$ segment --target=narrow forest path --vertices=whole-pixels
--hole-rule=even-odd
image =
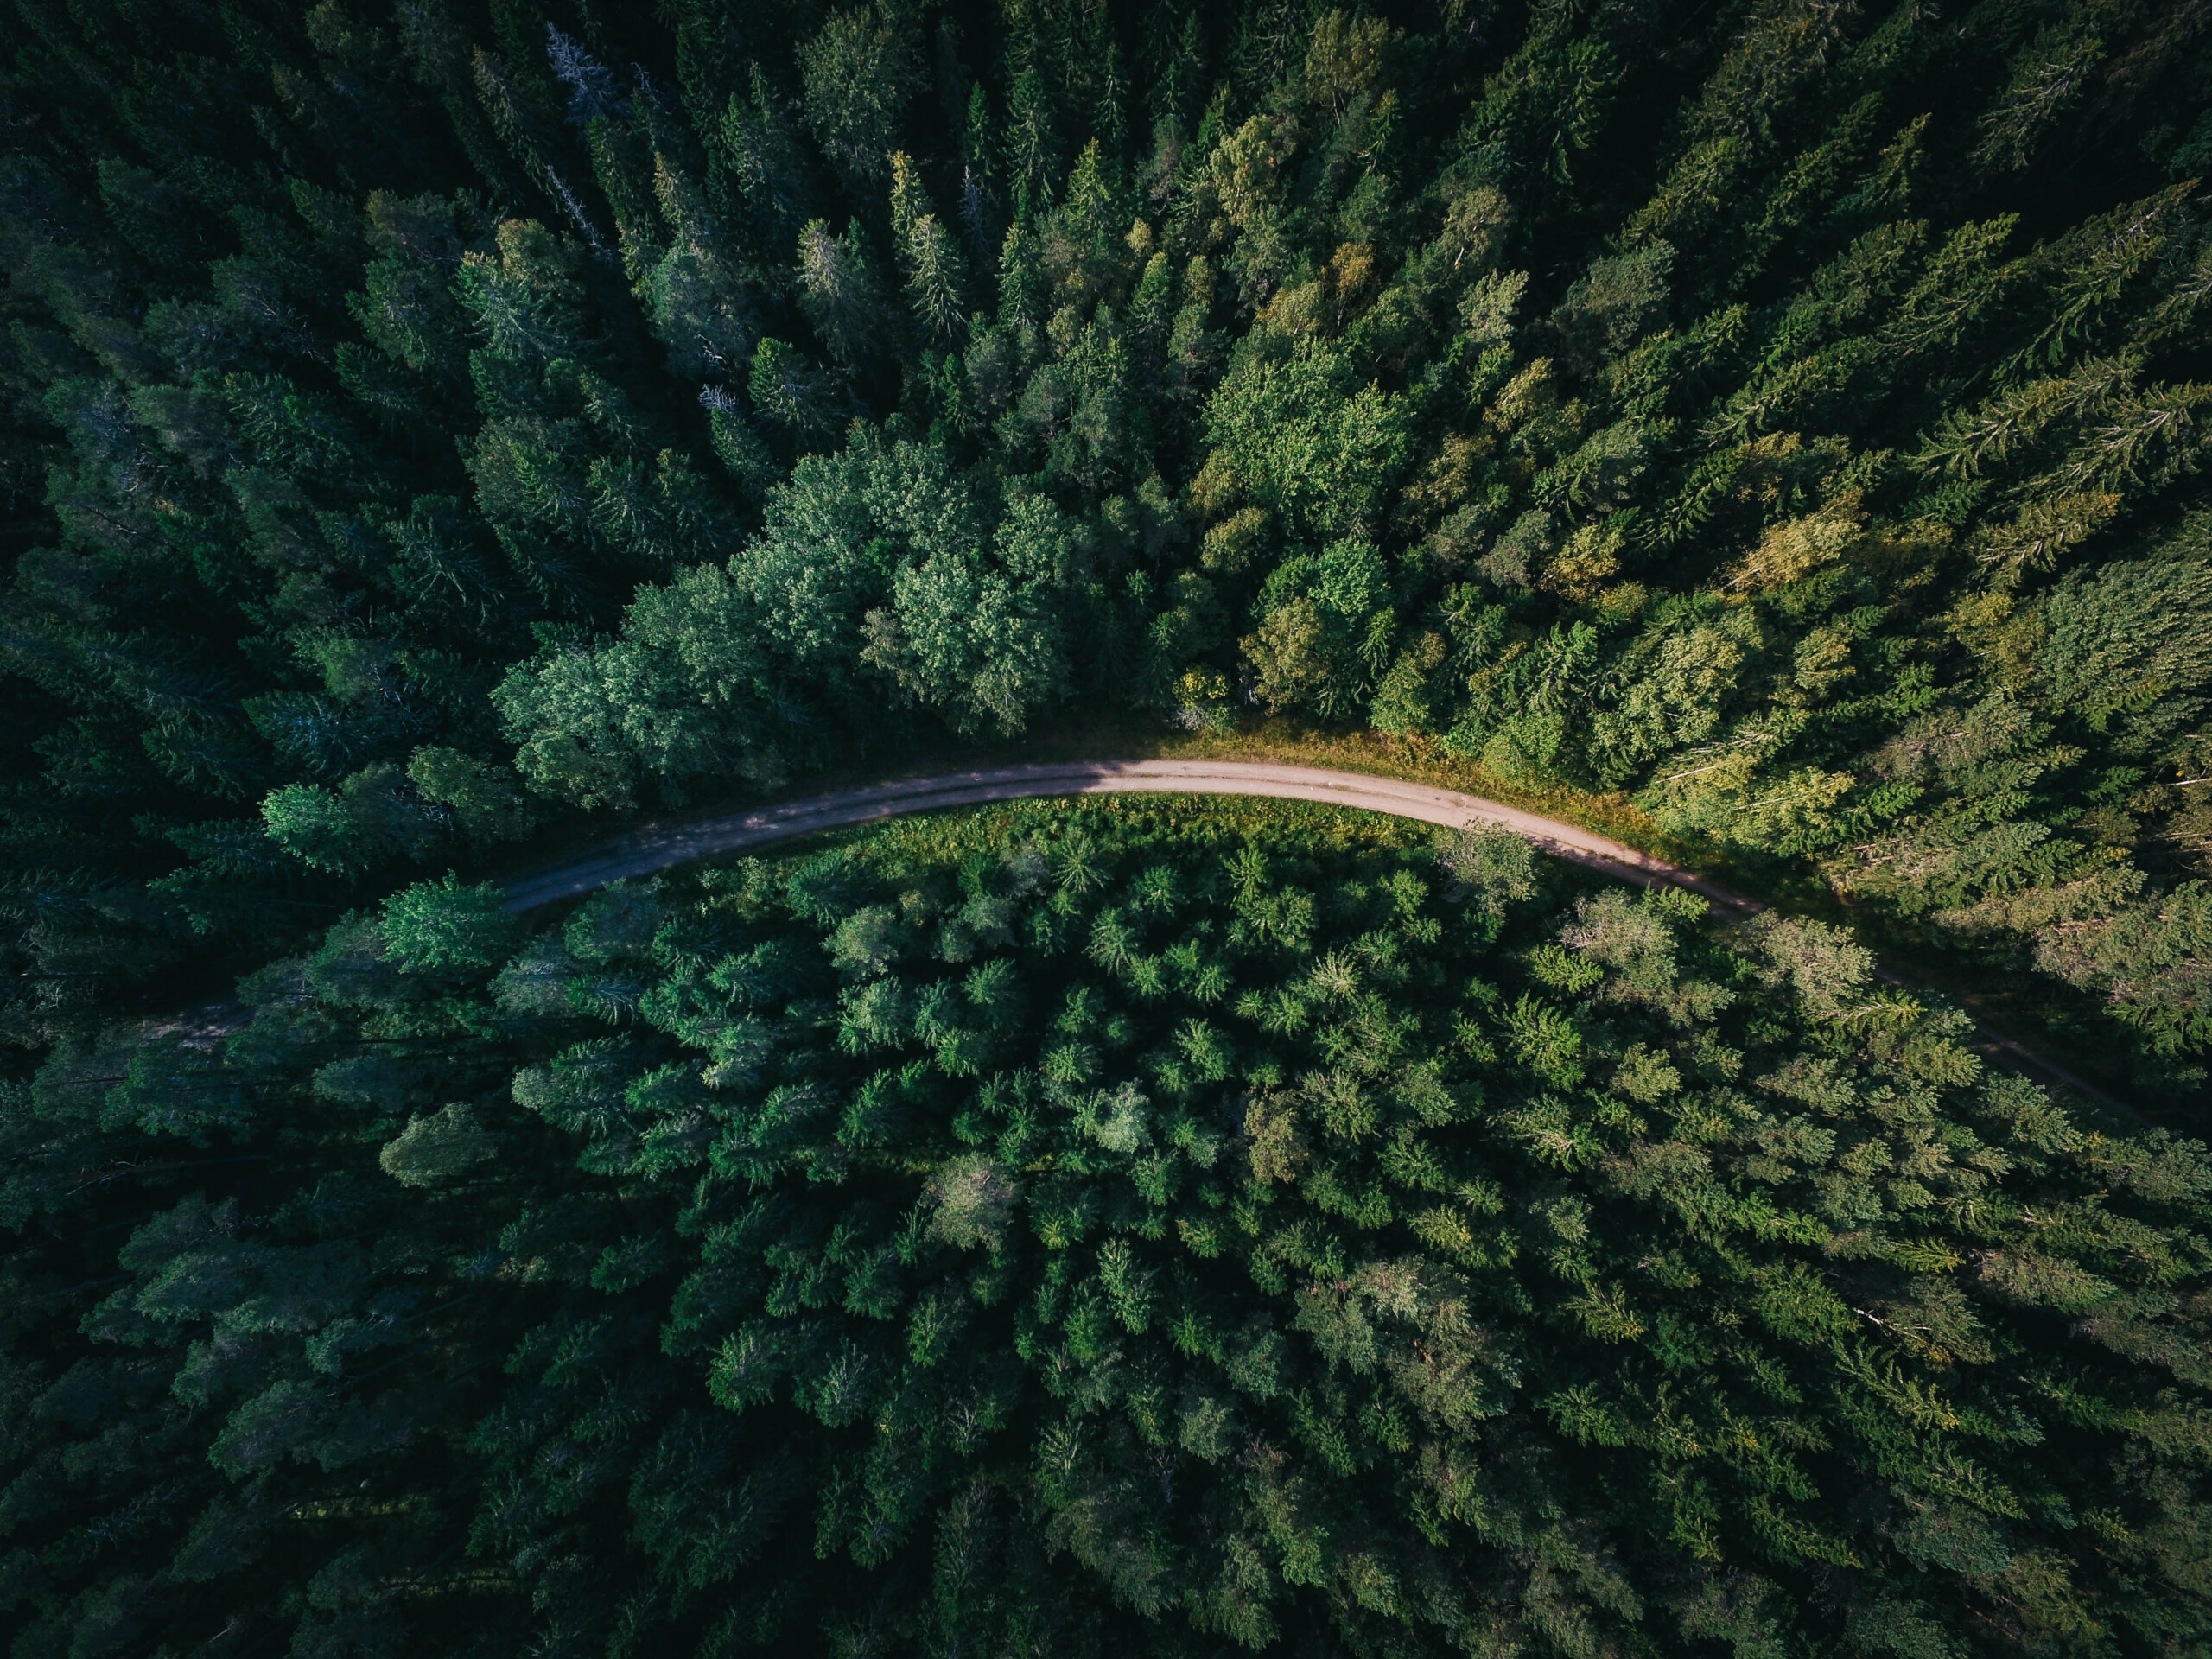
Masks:
[[[812,834],[923,811],[1020,799],[1086,794],[1184,793],[1250,796],[1313,802],[1387,814],[1456,829],[1499,828],[1521,836],[1552,856],[1645,885],[1669,885],[1697,893],[1737,918],[1748,918],[1766,907],[1687,870],[1577,825],[1456,791],[1375,775],[1270,762],[1207,760],[1141,760],[1046,763],[969,770],[855,788],[683,823],[634,830],[588,853],[505,882],[509,909],[521,912],[576,896],[617,880]],[[1974,1046],[1986,1056],[2098,1102],[2134,1124],[2145,1122],[2134,1109],[2007,1036],[1978,1022]],[[1879,972],[1889,983],[1907,983],[1885,969]]]

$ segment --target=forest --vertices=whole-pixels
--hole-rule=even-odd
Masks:
[[[556,922],[520,922],[489,886],[419,882],[244,982],[247,1018],[223,1037],[124,1030],[43,1070],[4,1185],[14,1429],[0,1522],[20,1539],[0,1581],[26,1603],[16,1654],[181,1653],[213,1640],[264,1653],[1727,1654],[2190,1653],[2209,1629],[2212,1160],[2197,1141],[2101,1133],[1960,1046],[1961,1014],[1874,982],[1866,950],[1817,920],[1716,928],[1697,899],[1563,874],[1510,835],[1432,832],[1320,807],[1192,803],[1146,807],[1027,805],[857,833],[834,846],[605,890]]]
[[[8,0],[0,25],[0,1634],[15,1655],[768,1652],[1905,1656],[2212,1653],[2212,1215],[2211,619],[2212,7],[2199,0]],[[511,915],[501,876],[635,823],[1036,742],[1249,751],[1304,741],[1607,826],[1774,906],[1748,926],[1531,857],[1524,845],[1293,808],[1039,806],[917,820]],[[1943,987],[2002,1005],[2113,1092],[2075,1098],[1992,1066]]]
[[[572,7],[16,0],[5,98],[4,798],[9,1032],[31,1049],[261,963],[365,899],[588,815],[670,809],[944,744],[988,745],[1099,711],[1222,732],[1272,716],[1453,755],[1501,786],[1608,795],[1695,856],[1824,901],[1980,976],[2034,978],[2152,1096],[2195,1095],[2212,1032],[2211,524],[2200,501],[2211,254],[2196,179],[2212,152],[2212,53],[2201,7],[2156,3],[1446,1],[1390,10],[1103,4]]]

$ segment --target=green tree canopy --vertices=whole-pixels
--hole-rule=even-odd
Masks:
[[[1539,1651],[1631,1646],[1647,1651],[2156,1650],[2201,1627],[2206,1361],[2196,1316],[2212,1166],[2196,1141],[2094,1126],[1963,1046],[1961,1014],[1875,980],[1866,950],[1817,921],[1716,925],[1693,897],[1606,885],[1535,861],[1524,843],[1268,804],[1022,806],[889,827],[785,858],[612,889],[498,947],[479,892],[426,885],[245,986],[251,1019],[224,1039],[131,1027],[51,1061],[10,1107],[9,1214],[46,1222],[9,1260],[16,1429],[1,1510],[20,1643],[61,1643],[124,1619],[147,1647],[238,1620],[288,1639],[391,1652],[639,1638],[701,1651],[1066,1643],[1192,1654],[1325,1639],[1444,1654],[1478,1638]]]

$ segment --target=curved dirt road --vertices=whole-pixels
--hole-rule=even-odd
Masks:
[[[1549,855],[1647,884],[1663,883],[1694,891],[1735,914],[1750,915],[1763,907],[1670,864],[1574,825],[1453,791],[1371,775],[1264,762],[1158,760],[1044,764],[982,769],[858,788],[677,826],[636,830],[577,860],[506,883],[511,911],[527,911],[622,879],[813,833],[916,812],[1021,798],[1108,793],[1191,793],[1256,796],[1356,808],[1459,829],[1493,826],[1520,835]]]
[[[1447,789],[1377,776],[1259,761],[1154,760],[1041,764],[980,769],[856,788],[683,824],[634,830],[582,857],[506,882],[509,909],[521,912],[586,893],[616,880],[812,834],[921,811],[1025,798],[1110,793],[1205,793],[1310,801],[1383,813],[1457,829],[1497,827],[1519,835],[1550,855],[1646,885],[1665,884],[1696,893],[1730,914],[1747,918],[1765,907],[1678,867],[1573,824]],[[2006,1036],[1978,1024],[1974,1048],[2096,1101],[2132,1121],[2141,1122],[2133,1109]],[[1878,972],[1889,983],[1904,982],[1885,969]]]

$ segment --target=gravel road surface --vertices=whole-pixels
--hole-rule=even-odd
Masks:
[[[508,882],[509,908],[523,912],[590,891],[612,881],[814,833],[916,812],[1023,798],[1114,793],[1193,793],[1268,797],[1356,808],[1459,829],[1493,826],[1520,835],[1549,855],[1649,884],[1665,883],[1696,892],[1732,913],[1748,916],[1762,907],[1681,868],[1577,826],[1449,789],[1363,774],[1257,761],[1138,760],[1046,764],[981,769],[848,790],[709,819],[631,832],[581,858]]]

